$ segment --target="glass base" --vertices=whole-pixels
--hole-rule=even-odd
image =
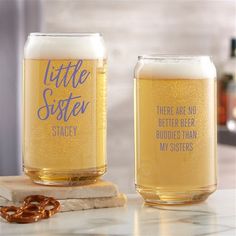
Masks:
[[[198,189],[187,189],[183,190],[162,188],[151,188],[138,185],[136,185],[136,189],[144,199],[146,205],[171,205],[192,204],[200,202],[201,202],[207,199],[209,195],[213,193],[216,189],[216,183],[215,185],[205,186],[207,187],[202,187]]]
[[[105,164],[105,166],[94,168],[87,169],[83,170],[75,170],[71,171],[67,170],[57,171],[53,169],[46,168],[40,169],[25,167],[24,166],[24,170],[25,174],[29,176],[33,182],[44,185],[65,186],[70,186],[81,185],[90,184],[96,182],[99,177],[103,175],[106,171],[107,170],[107,166]]]

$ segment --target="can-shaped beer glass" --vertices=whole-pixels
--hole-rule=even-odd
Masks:
[[[215,191],[217,183],[216,176],[216,167],[217,163],[216,156],[217,135],[216,124],[216,70],[210,57],[206,56],[164,56],[152,55],[150,56],[140,56],[137,64],[135,68],[135,77],[134,81],[135,91],[135,170],[136,174],[135,179],[136,189],[142,196],[147,204],[179,204],[199,202],[206,199],[211,193]]]
[[[107,67],[106,52],[103,39],[101,35],[97,33],[63,34],[53,34],[31,33],[28,37],[24,50],[24,116],[23,121],[24,125],[23,132],[23,159],[24,171],[34,182],[43,184],[54,185],[70,185],[83,184],[93,182],[106,171],[106,71]]]

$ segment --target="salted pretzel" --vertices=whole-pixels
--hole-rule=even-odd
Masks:
[[[46,219],[57,213],[60,209],[60,204],[58,201],[51,197],[47,197],[40,195],[32,195],[25,198],[22,206],[20,207],[10,206],[2,207],[0,211],[2,217],[8,221],[8,222],[25,223],[30,223],[35,222],[41,219]]]
[[[9,222],[26,223],[30,223],[38,221],[42,216],[42,212],[35,208],[35,206],[28,206],[25,208],[24,209],[21,207],[9,206],[11,207],[5,207],[1,208],[1,216]],[[11,213],[13,214],[10,214]]]
[[[33,195],[25,198],[24,201],[23,206],[26,206],[33,203],[39,205],[43,210],[43,219],[48,218],[55,214],[56,213],[60,210],[60,204],[58,201],[51,197],[47,197],[40,195]]]

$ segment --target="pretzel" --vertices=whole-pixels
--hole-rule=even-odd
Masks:
[[[57,213],[60,209],[60,203],[56,200],[53,198],[48,198],[48,199],[41,203],[40,206],[44,208],[44,219],[48,218]],[[49,209],[45,209],[49,207],[50,207],[52,208]]]
[[[29,204],[33,204],[31,203],[36,202],[43,210],[43,217],[44,219],[48,218],[57,213],[60,209],[60,204],[58,201],[51,197],[47,197],[40,195],[33,195],[26,197],[24,201],[23,206],[27,206]],[[45,209],[48,207],[53,207],[49,209]]]
[[[31,196],[27,196],[24,200],[23,205],[27,205],[31,203],[35,202],[39,204],[43,202],[47,199],[48,199],[48,197],[41,195],[29,195]]]
[[[25,198],[22,206],[20,207],[11,206],[7,207],[2,207],[0,211],[2,217],[8,221],[8,222],[25,223],[29,223],[36,222],[41,219],[46,219],[57,213],[60,209],[60,204],[58,201],[51,197],[47,197],[40,195],[32,195]],[[9,213],[11,212],[12,214]]]
[[[35,211],[35,206],[32,207],[32,204],[31,206],[27,206],[27,208],[17,207],[13,206],[7,207],[3,207],[1,210],[1,216],[9,222],[24,223],[30,223],[35,222],[42,218],[42,212],[37,209],[37,211]],[[9,212],[14,212],[13,214],[9,214]]]

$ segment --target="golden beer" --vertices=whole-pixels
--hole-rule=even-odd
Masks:
[[[49,185],[70,185],[83,184],[93,182],[106,171],[106,54],[102,37],[98,34],[42,34],[34,33],[29,36],[25,46],[24,59],[24,117],[23,152],[24,171],[34,182]]]
[[[136,189],[142,196],[147,204],[180,204],[198,202],[206,199],[216,188],[216,149],[217,141],[216,118],[216,71],[214,66],[209,57],[205,56],[197,57],[172,57],[144,56],[139,58],[138,62],[135,69],[135,77],[134,81],[135,87],[135,155]]]

